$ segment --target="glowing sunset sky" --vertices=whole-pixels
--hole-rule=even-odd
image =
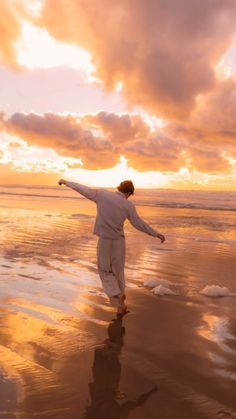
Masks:
[[[0,90],[1,94],[0,139],[0,184],[34,184],[55,185],[58,178],[63,177],[99,186],[114,186],[123,178],[132,178],[138,187],[159,187],[236,190],[236,0],[121,0],[117,2],[106,0],[1,0],[0,5]]]

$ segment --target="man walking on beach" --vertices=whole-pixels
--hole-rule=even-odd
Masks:
[[[166,238],[152,228],[140,218],[136,211],[134,204],[127,199],[134,194],[134,186],[131,180],[123,181],[118,187],[116,193],[102,189],[91,188],[77,183],[68,181],[61,179],[58,183],[73,189],[88,199],[94,201],[97,206],[97,215],[93,233],[98,236],[97,255],[98,270],[102,283],[104,291],[110,299],[111,304],[117,308],[117,314],[122,316],[128,312],[126,303],[124,270],[125,258],[125,239],[123,226],[126,219],[137,229],[147,234],[160,239],[162,244]]]

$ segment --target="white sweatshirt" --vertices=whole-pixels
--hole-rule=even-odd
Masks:
[[[95,202],[97,206],[97,214],[94,229],[94,234],[98,235],[99,237],[107,239],[119,239],[120,237],[124,237],[124,232],[123,228],[125,220],[128,219],[135,228],[151,236],[157,237],[158,233],[140,218],[136,211],[134,204],[126,199],[125,195],[121,191],[113,192],[101,189],[95,189],[76,183],[68,181],[65,181],[66,186],[71,188],[78,192],[85,197]]]

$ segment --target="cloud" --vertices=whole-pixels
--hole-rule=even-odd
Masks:
[[[191,171],[197,170],[196,171],[205,173],[230,172],[232,168],[229,161],[225,157],[220,150],[215,149],[215,148],[207,150],[203,150],[195,147],[189,147],[186,151],[186,160],[187,162],[186,167]]]
[[[97,129],[102,132],[116,148],[117,156],[121,155],[125,155],[128,159],[131,166],[138,170],[144,171],[149,170],[166,170],[173,171],[178,170],[182,164],[181,150],[182,150],[180,141],[175,141],[167,137],[158,127],[154,130],[145,120],[140,114],[123,114],[119,115],[103,111],[96,114],[90,114],[82,116],[82,122],[90,125],[90,127]]]
[[[218,81],[216,88],[202,99],[188,124],[189,129],[201,132],[206,141],[215,143],[220,142],[228,144],[236,144],[236,121],[235,117],[236,111],[236,76],[234,75],[227,79]]]
[[[170,120],[178,118],[184,121],[191,115],[198,106],[199,95],[204,97],[218,89],[216,66],[231,46],[235,37],[236,4],[234,0],[207,0],[203,2],[195,0],[162,0],[158,1],[152,0],[143,1],[121,0],[115,4],[106,0],[87,2],[80,0],[45,0],[38,9],[36,18],[32,11],[39,2],[28,2],[24,0],[3,1],[0,5],[0,26],[1,36],[0,57],[3,62],[18,66],[15,48],[16,42],[20,37],[22,24],[29,21],[42,28],[46,28],[55,39],[82,47],[91,53],[98,75],[108,89],[114,88],[119,81],[122,85],[124,95],[133,106],[140,105],[156,115],[165,117]],[[102,113],[99,118],[104,119]]]
[[[207,0],[203,2],[196,0],[151,0],[143,1],[123,0],[113,3],[107,0],[84,1],[80,0],[45,0],[35,16],[25,0],[3,0],[0,5],[0,29],[1,35],[0,58],[3,63],[17,67],[16,43],[20,39],[22,22],[27,21],[46,29],[57,40],[82,47],[90,52],[98,75],[107,89],[112,89],[120,82],[124,96],[135,110],[138,104],[155,116],[166,118],[164,127],[151,126],[143,113],[118,114],[104,111],[95,114],[75,115],[55,113],[69,107],[73,101],[77,103],[76,87],[70,84],[77,79],[77,73],[65,69],[52,69],[56,102],[61,103],[62,108],[52,106],[48,100],[48,108],[56,111],[39,114],[18,112],[7,118],[2,115],[0,119],[0,130],[24,139],[28,144],[55,150],[59,155],[82,160],[86,169],[110,168],[116,164],[120,155],[124,155],[132,166],[141,171],[178,171],[182,168],[208,173],[229,173],[233,165],[232,160],[236,158],[235,144],[236,134],[236,75],[221,79],[216,66],[233,43],[235,35],[236,2],[232,0]],[[31,79],[31,86],[41,83],[45,73],[41,71],[30,78],[30,73],[22,73],[21,88],[12,82],[17,109],[33,109],[32,103],[27,105],[24,96]],[[45,112],[43,102],[52,89],[51,75],[42,92],[37,90],[37,106],[41,102],[40,111]],[[91,86],[89,105],[90,113],[97,94]],[[61,79],[59,91],[57,86],[59,74]],[[71,90],[68,86],[72,86],[74,93],[73,100]],[[9,89],[5,96],[9,98]],[[100,104],[100,95],[96,100]],[[39,35],[45,31],[38,30]]]
[[[143,171],[150,169],[150,170],[165,171],[178,171],[184,163],[184,161],[181,154],[182,150],[181,145],[178,141],[174,141],[173,139],[169,138],[162,133],[157,131],[155,134],[152,134],[146,139],[134,141],[134,142],[127,145],[126,150],[126,156],[128,157],[130,164],[138,170]]]
[[[222,154],[222,147],[218,148],[219,144],[205,142],[203,151],[202,145],[195,144],[194,138],[189,138],[186,129],[183,136],[176,135],[176,130],[169,130],[169,126],[161,128],[154,129],[150,127],[142,116],[129,114],[117,115],[113,113],[101,112],[91,115],[85,115],[82,120],[97,129],[102,130],[103,134],[107,136],[113,145],[119,146],[116,150],[127,157],[130,165],[140,171],[151,170],[177,171],[182,167],[187,167],[191,170],[198,170],[202,172],[208,172],[226,171],[230,169],[230,163]],[[183,130],[182,126],[178,125],[177,128]]]
[[[187,141],[193,148],[203,150],[197,154],[200,160],[201,153],[203,160],[201,166],[205,166],[205,170],[207,170],[206,164],[204,162],[204,153],[208,153],[208,156],[213,158],[223,154],[228,157],[232,157],[236,158],[236,122],[235,118],[236,112],[236,75],[230,77],[222,80],[218,80],[214,90],[199,98],[197,107],[188,120],[181,122],[170,122],[166,127],[166,131],[168,135],[177,139],[182,142]],[[210,164],[208,170],[212,169],[215,165]],[[221,160],[220,166],[224,166],[225,162]]]
[[[142,105],[145,109],[168,118],[186,118],[196,105],[196,99],[199,94],[203,94],[213,89],[216,81],[215,74],[215,67],[231,44],[235,35],[236,4],[234,0],[205,0],[204,2],[196,0],[147,0],[144,4],[143,0],[121,0],[115,3],[108,0],[97,0],[85,2],[81,0],[45,0],[43,11],[37,23],[48,30],[50,34],[59,40],[81,46],[88,50],[92,55],[98,76],[102,79],[107,88],[114,88],[117,82],[122,82],[124,95],[132,105]]]
[[[15,45],[20,36],[21,32],[21,25],[19,20],[19,16],[24,13],[23,6],[18,1],[13,2],[5,0],[0,1],[0,32],[1,36],[0,51],[0,62],[14,67],[18,66],[16,58],[16,47]]]
[[[15,113],[8,119],[3,121],[4,127],[9,133],[19,136],[28,141],[29,144],[55,149],[60,155],[81,158],[86,166],[86,167],[96,169],[101,166],[111,165],[116,163],[116,159],[111,142],[103,137],[94,135],[91,130],[82,127],[77,118],[71,115],[63,115],[48,113],[42,115],[33,113],[26,114],[24,113]]]
[[[190,140],[169,134],[165,127],[152,129],[141,115],[135,115],[107,113],[103,111],[96,114],[90,114],[78,116],[48,113],[44,114],[26,113],[16,113],[7,119],[2,116],[1,122],[3,131],[26,140],[29,144],[53,149],[61,156],[68,156],[82,160],[86,169],[101,169],[113,167],[118,162],[121,154],[127,158],[131,166],[140,171],[177,171],[182,167],[207,172],[227,171],[231,167],[228,159],[213,145],[209,144],[203,149]]]
[[[182,141],[167,136],[166,132],[157,131],[145,141],[136,141],[126,147],[126,156],[128,157],[130,164],[134,166],[137,170],[144,171],[148,169],[160,171],[178,171],[183,167],[187,168],[191,171],[196,170],[200,172],[211,173],[215,173],[219,171],[226,172],[230,170],[231,166],[229,160],[214,146],[205,147],[205,150],[192,146],[191,142],[186,140]]]
[[[104,134],[110,138],[113,143],[120,144],[144,137],[146,137],[149,133],[150,129],[143,119],[141,115],[135,114],[132,115],[126,114],[117,115],[117,114],[110,112],[101,111],[96,114],[91,114],[85,115],[82,119],[83,122],[87,123],[91,126],[98,129],[102,130]]]
[[[85,115],[82,120],[87,123],[91,124],[95,128],[101,130],[103,134],[107,137],[116,148],[118,155],[125,155],[128,159],[131,166],[140,171],[155,170],[159,171],[164,170],[174,171],[179,169],[182,164],[181,149],[181,143],[166,136],[159,128],[153,129],[140,114],[123,114],[119,115],[102,111],[92,115]]]
[[[2,119],[5,130],[12,134],[17,135],[26,140],[29,144],[44,147],[51,147],[60,155],[82,158],[85,168],[92,169],[112,167],[119,159],[120,155],[124,155],[128,158],[131,165],[139,170],[178,170],[181,165],[181,148],[180,143],[166,137],[162,133],[157,131],[154,133],[150,132],[150,128],[140,115],[116,115],[112,113],[100,112],[93,115],[88,114],[77,118],[71,115],[64,115],[49,113],[42,115],[31,113],[27,114],[23,113],[16,113],[6,120]]]

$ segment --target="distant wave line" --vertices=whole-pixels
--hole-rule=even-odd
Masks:
[[[220,211],[236,211],[236,207],[230,207],[212,206],[208,206],[201,204],[191,204],[185,203],[179,202],[181,203],[175,202],[154,202],[148,203],[144,202],[140,202],[136,205],[151,207],[160,207],[189,209],[198,209]]]
[[[0,195],[20,196],[38,197],[49,198],[66,199],[82,199],[80,196],[76,197],[78,196],[72,197],[74,196],[68,196],[54,195],[36,194],[21,193],[11,192],[0,192]]]
[[[173,202],[166,202],[148,201],[150,202],[142,201],[135,201],[135,205],[139,206],[154,207],[171,208],[188,209],[192,209],[216,211],[231,211],[236,212],[236,207],[228,207],[209,205],[209,206],[198,203]],[[79,200],[84,199],[80,196],[51,195],[45,194],[35,194],[27,193],[7,192],[0,192],[0,195],[19,196],[35,197],[42,198],[47,198],[71,200]]]

